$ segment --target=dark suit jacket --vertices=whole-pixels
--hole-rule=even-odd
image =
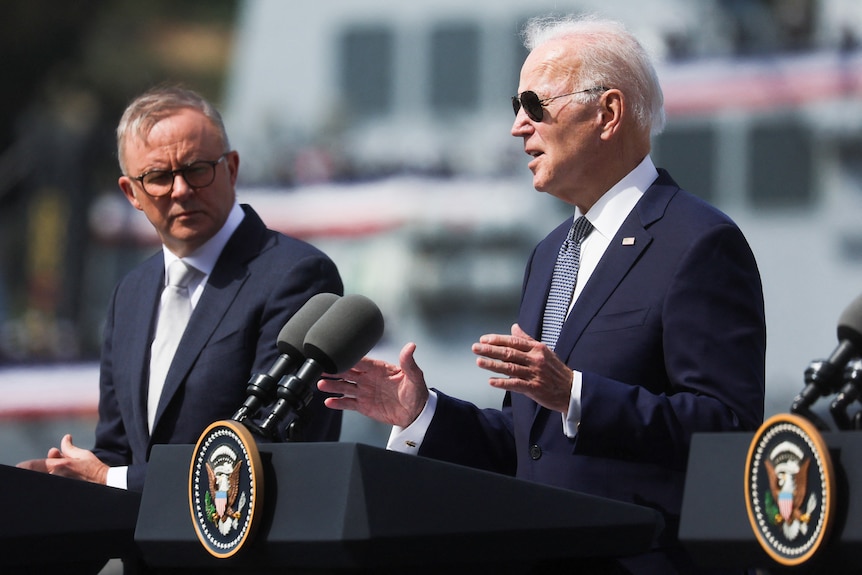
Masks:
[[[576,439],[564,436],[560,414],[540,407],[522,394],[506,394],[502,410],[482,410],[441,394],[437,410],[419,454],[515,475],[525,479],[657,508],[664,514],[669,526],[659,545],[674,545],[690,439],[694,432],[755,430],[763,420],[765,368],[765,320],[761,282],[754,257],[739,228],[722,213],[679,188],[665,171],[645,193],[619,230],[582,292],[562,330],[555,352],[572,368],[583,373],[582,417]],[[542,317],[557,252],[572,222],[569,218],[536,247],[527,266],[518,322],[533,338],[540,336]]]
[[[104,462],[112,466],[129,465],[128,488],[142,491],[147,460],[153,445],[167,443],[194,444],[210,422],[230,418],[246,399],[246,387],[252,374],[267,372],[278,355],[277,336],[289,317],[313,295],[320,292],[343,293],[343,285],[335,264],[324,254],[308,244],[267,229],[256,213],[244,205],[245,218],[227,243],[194,310],[166,380],[151,436],[147,428],[146,408],[150,347],[154,334],[154,323],[164,279],[164,261],[161,250],[131,272],[117,285],[108,310],[101,359],[99,415],[94,452]],[[307,440],[337,441],[340,433],[341,413],[324,407],[316,389],[316,396],[303,415],[308,419]]]

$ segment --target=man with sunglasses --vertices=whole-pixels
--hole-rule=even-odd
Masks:
[[[741,231],[726,215],[680,188],[666,171],[655,168],[650,157],[650,139],[664,124],[662,93],[653,67],[638,41],[617,23],[590,19],[565,18],[531,20],[524,34],[529,53],[521,72],[512,135],[522,139],[535,188],[572,205],[575,213],[538,244],[528,261],[518,320],[509,334],[487,334],[472,346],[479,366],[492,372],[489,385],[506,391],[501,410],[483,409],[428,388],[414,358],[415,344],[409,343],[401,350],[398,366],[367,357],[339,379],[320,380],[319,389],[344,396],[325,400],[329,408],[354,410],[394,426],[388,448],[485,469],[577,491],[653,507],[662,513],[666,524],[650,552],[597,565],[558,565],[548,572],[667,574],[699,572],[678,541],[678,525],[690,439],[695,432],[755,430],[764,418],[765,322],[761,282],[755,259]]]
[[[314,295],[323,292],[342,294],[343,284],[332,259],[307,243],[269,230],[250,206],[238,204],[235,188],[240,154],[232,150],[219,112],[194,91],[168,86],[144,93],[128,106],[117,129],[121,190],[134,208],[143,212],[158,234],[164,248],[131,271],[116,287],[108,309],[101,360],[99,414],[93,451],[75,446],[67,434],[45,459],[24,462],[19,466],[139,491],[143,489],[147,460],[154,443],[195,444],[209,423],[231,417],[244,402],[251,375],[268,372],[278,356],[277,338],[286,321]],[[159,324],[170,321],[160,294],[166,290],[166,272],[177,261],[193,272],[186,286],[191,313],[175,352],[168,352],[167,361],[158,361]],[[322,394],[318,393],[301,415],[295,438],[335,442],[340,436],[341,416],[323,407]]]

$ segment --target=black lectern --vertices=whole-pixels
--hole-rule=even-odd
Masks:
[[[697,434],[693,437],[681,517],[680,538],[698,562],[710,567],[760,567],[771,573],[862,573],[862,432],[822,433],[834,466],[835,482],[835,523],[821,551],[810,562],[796,567],[786,568],[774,562],[758,543],[747,513],[744,491],[744,479],[747,456],[754,434],[744,433]]]
[[[0,484],[4,496],[0,497],[3,517],[0,524],[0,571],[13,566],[61,565],[66,566],[72,563],[105,561],[109,559],[130,556],[136,552],[133,538],[141,498],[140,494],[71,479],[0,465]],[[66,572],[60,568],[57,573]]]
[[[497,573],[560,559],[622,556],[647,551],[663,525],[659,514],[652,509],[532,483],[451,464],[353,443],[261,444],[260,449],[265,471],[265,517],[251,545],[225,560],[210,556],[197,539],[189,509],[189,472],[193,446],[155,446],[152,453],[135,538],[145,563],[151,567],[212,568],[217,566],[249,572],[311,573],[330,572],[454,572],[493,567]]]

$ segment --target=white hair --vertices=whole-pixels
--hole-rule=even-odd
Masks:
[[[638,40],[620,22],[600,19],[591,16],[536,17],[528,21],[521,34],[526,48],[530,51],[551,40],[570,39],[577,42],[576,48],[579,64],[578,77],[573,78],[573,89],[579,89],[587,85],[618,89],[623,92],[631,106],[636,123],[648,133],[657,134],[663,130],[665,123],[662,89],[650,57]]]

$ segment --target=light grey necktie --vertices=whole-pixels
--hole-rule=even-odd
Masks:
[[[560,248],[553,272],[551,287],[545,309],[544,315],[541,341],[554,350],[562,327],[567,315],[578,276],[581,242],[592,231],[593,226],[584,216],[580,216],[573,224],[566,239]]]
[[[147,406],[148,429],[152,431],[156,411],[168,371],[192,311],[188,285],[199,271],[180,260],[174,260],[167,269],[167,284],[162,293],[160,310],[154,339],[152,344]]]

